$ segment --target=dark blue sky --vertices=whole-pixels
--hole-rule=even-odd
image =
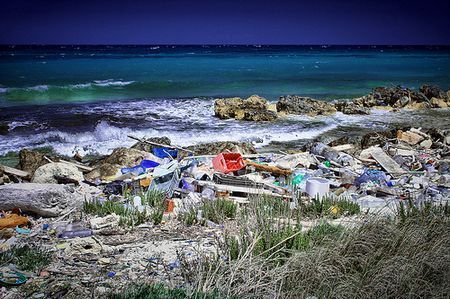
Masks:
[[[450,0],[445,1],[383,0],[378,1],[312,0],[308,1],[270,0],[243,0],[239,1],[199,0],[123,1],[112,0],[106,1],[71,0],[48,1],[38,0],[13,0],[2,3],[0,7],[0,44],[197,44],[450,44]]]

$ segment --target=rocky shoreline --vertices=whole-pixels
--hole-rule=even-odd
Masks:
[[[276,104],[276,109],[270,106],[267,100],[256,95],[251,96],[246,99],[236,98],[229,98],[217,99],[215,102],[215,112],[216,116],[222,119],[226,119],[233,118],[238,120],[257,121],[274,121],[280,116],[288,114],[306,115],[310,116],[325,115],[331,115],[338,111],[349,115],[356,114],[367,115],[371,113],[371,109],[378,109],[398,111],[400,109],[421,109],[444,108],[450,107],[450,91],[445,92],[436,86],[424,85],[417,91],[398,86],[394,87],[380,87],[374,88],[372,92],[362,97],[351,100],[336,100],[331,102],[294,95],[281,96]]]

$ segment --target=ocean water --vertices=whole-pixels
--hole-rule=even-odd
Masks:
[[[7,135],[0,135],[0,154],[26,147],[52,146],[61,153],[70,155],[77,151],[84,153],[107,153],[117,146],[127,146],[133,143],[128,134],[140,136],[168,136],[177,144],[184,145],[217,140],[250,140],[260,147],[281,143],[293,144],[297,141],[315,137],[326,132],[340,130],[380,129],[400,123],[432,124],[445,128],[450,127],[448,111],[395,113],[379,111],[370,116],[349,116],[338,114],[328,117],[289,116],[272,123],[251,123],[232,120],[219,120],[213,116],[214,97],[261,95],[274,102],[282,95],[297,94],[326,100],[354,98],[368,93],[373,87],[400,85],[416,89],[423,83],[435,84],[446,90],[450,89],[450,47],[406,47],[288,46],[0,46],[0,124],[7,124],[9,128]]]

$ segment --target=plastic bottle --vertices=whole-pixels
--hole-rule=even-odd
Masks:
[[[71,231],[66,231],[62,233],[57,237],[61,238],[65,238],[66,239],[80,237],[85,237],[92,236],[93,234],[92,230],[88,229],[83,229],[79,230]]]
[[[214,198],[215,200],[215,191],[209,188],[204,188],[202,192],[201,193],[202,197],[213,200]]]

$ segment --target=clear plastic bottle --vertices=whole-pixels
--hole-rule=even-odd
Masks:
[[[66,231],[63,232],[57,237],[67,239],[79,237],[88,237],[93,235],[93,234],[92,230],[88,229],[80,229],[82,230]]]

